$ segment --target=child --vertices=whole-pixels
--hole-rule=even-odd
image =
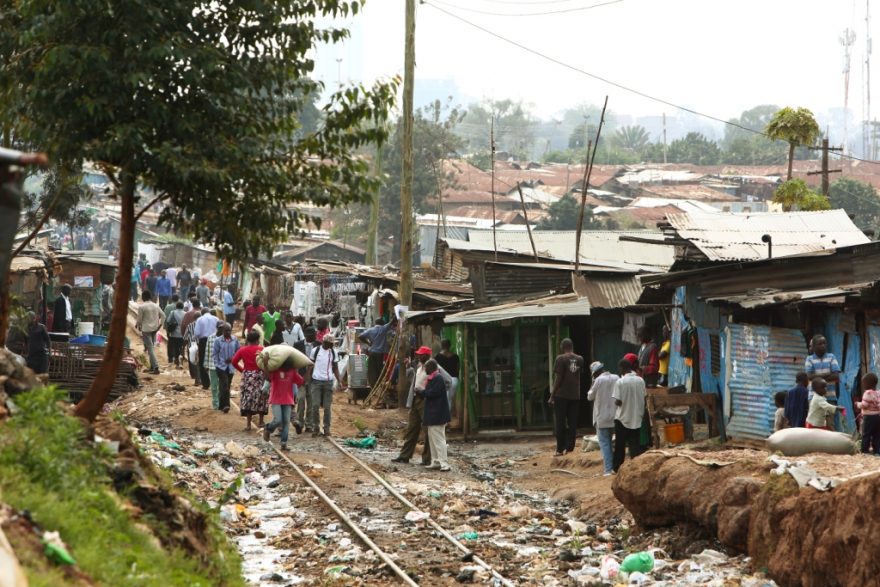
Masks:
[[[825,398],[827,385],[824,379],[820,377],[816,377],[812,381],[813,398],[810,402],[808,415],[806,421],[806,428],[815,428],[828,430],[832,429],[826,424],[826,417],[833,416],[837,410],[843,410],[843,407],[832,405]]]
[[[789,390],[785,399],[785,417],[789,427],[804,427],[806,422],[806,418],[809,408],[808,374],[802,371],[796,374],[796,386]]]
[[[863,391],[862,400],[856,404],[862,411],[862,439],[861,452],[868,453],[871,446],[873,454],[880,455],[880,391],[876,390],[878,379],[877,374],[868,373],[862,377],[862,385]]]
[[[447,460],[447,447],[445,435],[445,428],[451,419],[446,384],[438,369],[438,365],[435,360],[431,359],[424,364],[424,370],[427,377],[427,381],[424,391],[415,391],[425,397],[423,422],[427,427],[428,438],[431,449],[432,462],[425,467],[446,472],[450,470]]]
[[[271,434],[276,428],[281,427],[281,450],[287,450],[287,443],[292,409],[295,404],[296,387],[305,382],[296,369],[292,358],[288,358],[277,370],[265,373],[271,383],[269,400],[272,410],[273,420],[263,428],[263,439],[269,443]],[[301,432],[300,424],[296,423],[297,433]]]
[[[787,427],[785,415],[786,392],[777,392],[774,396],[774,401],[776,408],[774,422],[774,433]]]

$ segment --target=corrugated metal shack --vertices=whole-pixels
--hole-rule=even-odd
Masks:
[[[637,349],[636,341],[623,335],[628,316],[659,330],[664,318],[655,307],[638,307],[637,302],[642,290],[636,274],[664,267],[653,264],[666,259],[671,263],[671,250],[619,242],[618,255],[614,257],[611,235],[627,234],[658,238],[658,232],[601,233],[584,239],[593,246],[583,249],[578,275],[564,246],[571,235],[571,250],[574,246],[573,234],[555,232],[536,239],[551,247],[542,255],[562,257],[536,262],[530,250],[521,253],[516,246],[506,249],[497,262],[486,258],[495,254],[479,241],[471,251],[467,247],[471,243],[454,243],[473,288],[476,309],[446,316],[444,333],[462,359],[464,373],[461,398],[467,412],[463,422],[464,433],[502,429],[520,430],[546,429],[552,426],[553,416],[546,403],[552,383],[552,367],[562,338],[571,338],[578,353],[588,362],[597,359],[612,367],[626,353]],[[581,423],[587,427],[590,422],[590,405],[585,400],[581,406]],[[582,382],[584,398],[591,382],[587,375]],[[518,241],[506,234],[505,242],[510,246]],[[636,247],[645,252],[640,255],[635,252]]]
[[[715,392],[722,396],[728,436],[763,439],[772,432],[773,393],[793,387],[795,373],[803,369],[809,339],[816,334],[826,335],[830,352],[836,356],[842,369],[837,401],[848,408],[843,428],[851,432],[855,424],[853,402],[860,396],[859,375],[869,371],[880,372],[880,355],[870,341],[880,341],[880,242],[867,243],[761,260],[726,264],[639,278],[650,289],[642,297],[656,296],[658,288],[665,288],[672,301],[673,332],[670,384],[686,385],[692,391]]]

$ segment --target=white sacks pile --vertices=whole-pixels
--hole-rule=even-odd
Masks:
[[[787,456],[799,456],[810,453],[822,453],[843,455],[848,454],[857,454],[858,446],[848,434],[820,429],[798,428],[784,429],[774,433],[767,440],[767,448],[772,452],[778,451]]]
[[[283,344],[279,344],[266,347],[258,353],[256,360],[257,364],[260,368],[271,372],[279,369],[282,364],[289,358],[293,359],[295,369],[311,366],[313,363],[305,354],[289,345]]]

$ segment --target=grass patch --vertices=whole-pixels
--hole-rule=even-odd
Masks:
[[[44,388],[16,396],[15,401],[21,412],[0,426],[0,500],[19,510],[29,510],[34,521],[44,529],[58,531],[76,560],[78,568],[103,586],[224,586],[235,587],[243,585],[237,551],[225,538],[214,516],[210,518],[208,532],[212,555],[209,560],[200,562],[181,549],[165,550],[156,538],[161,532],[162,521],[145,516],[135,521],[125,506],[125,497],[115,494],[109,473],[114,456],[104,449],[86,440],[86,431],[80,421],[66,414],[59,402],[66,394],[54,388]],[[75,583],[56,570],[49,568],[37,552],[20,553],[32,586],[62,586]],[[204,511],[205,507],[195,503],[194,507]]]

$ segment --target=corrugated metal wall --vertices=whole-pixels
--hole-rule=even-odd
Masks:
[[[714,329],[698,328],[699,362],[701,392],[706,393],[715,393],[722,397],[723,380],[723,343],[720,331]],[[717,342],[714,351],[711,343],[712,337],[717,337]]]
[[[685,286],[681,286],[676,289],[673,299],[674,306],[671,315],[671,351],[669,369],[669,386],[685,385],[690,379],[690,368],[685,365],[684,358],[681,354],[681,334],[683,329],[686,325],[686,321],[683,307],[685,298]]]
[[[729,375],[727,390],[729,396],[730,418],[726,428],[730,437],[762,439],[772,434],[774,410],[773,393],[786,390],[793,386],[796,373],[802,370],[806,353],[806,344],[803,334],[798,330],[743,324],[729,324],[727,331],[730,341],[730,356],[726,358]]]
[[[874,373],[880,373],[880,326],[874,325],[867,325],[868,347],[869,370]]]

